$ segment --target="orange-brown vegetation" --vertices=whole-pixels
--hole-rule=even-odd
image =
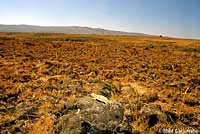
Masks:
[[[117,87],[118,91],[112,94],[110,99],[123,103],[125,108],[125,114],[129,117],[132,127],[140,132],[157,133],[161,128],[178,129],[191,129],[200,130],[200,41],[198,40],[152,37],[110,36],[112,35],[76,35],[33,33],[0,33],[0,130],[2,134],[13,133],[37,133],[39,134],[54,133],[53,127],[57,122],[58,118],[62,115],[62,110],[75,99],[97,91],[103,82],[108,81]],[[148,107],[153,110],[155,105],[161,109],[147,120],[144,113],[148,114]],[[156,118],[156,120],[150,118]]]

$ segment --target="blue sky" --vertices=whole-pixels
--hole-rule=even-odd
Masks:
[[[24,24],[48,26],[83,26],[96,27],[114,30],[118,30],[132,32],[140,32],[149,34],[160,35],[160,34],[168,36],[190,38],[200,38],[200,0],[2,0],[0,3],[0,24]]]

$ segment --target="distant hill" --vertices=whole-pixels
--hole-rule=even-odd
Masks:
[[[36,32],[53,33],[58,33],[75,34],[98,34],[115,35],[123,35],[140,36],[148,36],[147,34],[139,33],[135,33],[119,31],[107,30],[108,29],[94,28],[87,27],[75,26],[42,26],[24,25],[6,25],[0,24],[0,32]]]

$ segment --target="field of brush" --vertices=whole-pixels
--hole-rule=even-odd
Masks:
[[[105,93],[109,99],[122,103],[125,109],[125,113],[131,124],[135,129],[142,133],[145,131],[149,133],[155,133],[163,129],[196,130],[200,130],[200,40],[194,40],[159,37],[142,37],[99,35],[73,35],[57,34],[35,33],[0,33],[0,133],[5,134],[14,133],[49,134],[54,133],[54,126],[66,107],[77,98],[95,92],[105,84],[109,89],[109,94]],[[118,90],[112,90],[113,87]]]

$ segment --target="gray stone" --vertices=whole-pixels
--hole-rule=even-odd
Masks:
[[[90,96],[86,96],[81,98],[80,98],[73,104],[76,108],[77,109],[69,110],[65,115],[60,118],[57,125],[56,126],[56,133],[63,134],[101,134],[106,133],[110,134],[119,133],[124,133],[128,134],[129,133],[133,133],[132,129],[128,121],[124,115],[124,109],[122,105],[122,104],[116,102],[108,103],[104,103],[95,99]]]

